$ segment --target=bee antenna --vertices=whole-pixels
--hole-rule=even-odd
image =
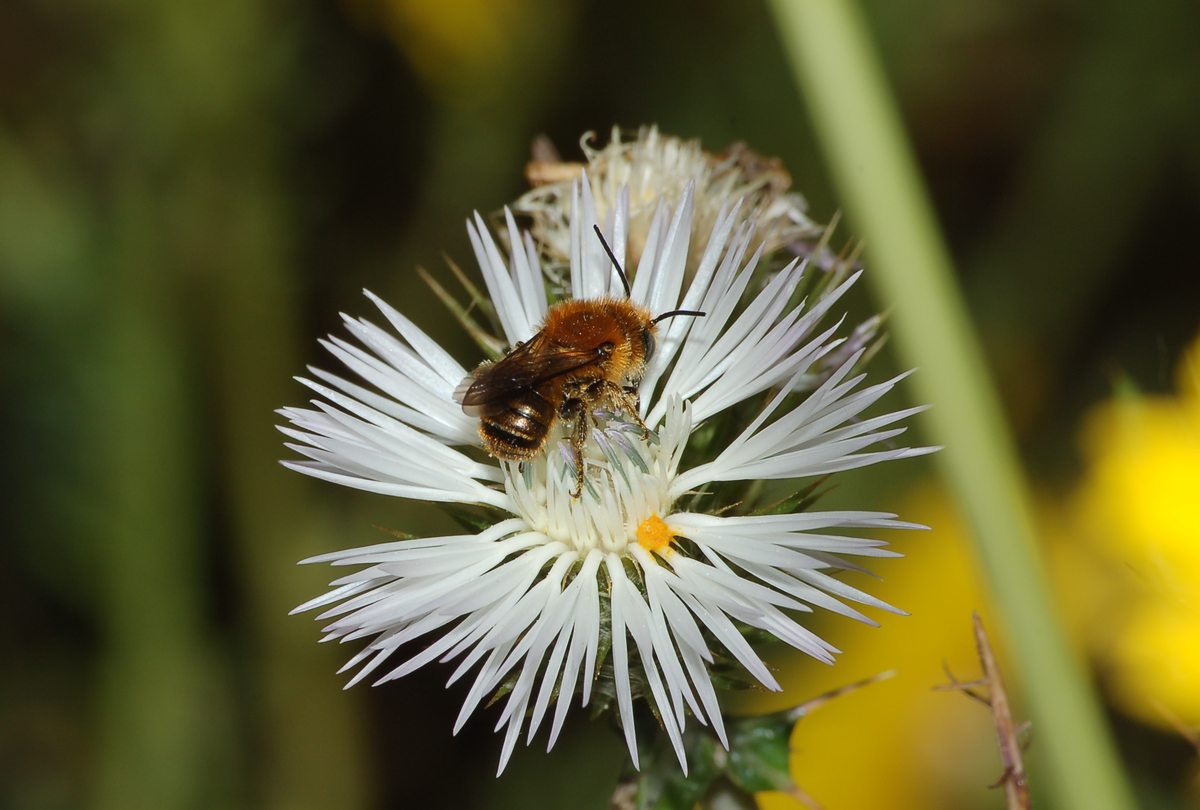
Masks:
[[[689,316],[702,317],[706,315],[706,313],[702,311],[688,310],[674,310],[659,315],[652,320],[652,324],[656,324],[660,321],[676,316],[684,315]]]
[[[598,225],[594,224],[593,228],[603,247],[606,253],[615,267],[620,277],[626,294],[626,298],[630,298],[631,294],[629,282],[625,272],[603,235]]]

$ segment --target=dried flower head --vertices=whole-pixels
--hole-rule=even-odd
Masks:
[[[802,258],[813,254],[817,266],[830,270],[837,261],[821,242],[827,228],[807,217],[807,204],[801,194],[790,191],[792,179],[778,158],[762,156],[740,141],[715,154],[703,150],[698,141],[661,134],[656,127],[644,127],[630,139],[614,126],[609,143],[597,149],[593,132],[584,135],[580,143],[585,162],[562,162],[544,141],[535,151],[541,153],[527,165],[526,174],[533,188],[514,203],[513,212],[530,218],[532,235],[550,272],[565,270],[570,264],[573,189],[584,169],[588,172],[598,221],[610,224],[620,194],[627,194],[629,261],[637,263],[646,245],[656,208],[661,202],[677,206],[686,188],[694,189],[690,264],[686,270],[693,272],[720,213],[740,202],[743,217],[755,224],[753,250],[761,244],[767,257],[782,249]]]

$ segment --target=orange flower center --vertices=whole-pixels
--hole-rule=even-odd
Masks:
[[[657,514],[653,514],[642,522],[638,527],[636,534],[638,543],[645,549],[651,553],[660,552],[669,548],[671,542],[675,536],[673,532]]]

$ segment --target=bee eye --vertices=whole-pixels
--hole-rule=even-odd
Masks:
[[[642,331],[642,337],[644,352],[644,357],[645,361],[649,361],[655,350],[656,345],[654,335],[648,328]]]
[[[599,346],[597,350],[602,357],[607,357],[612,354],[615,347],[611,342],[605,342]]]

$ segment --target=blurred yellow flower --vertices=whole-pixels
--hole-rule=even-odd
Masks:
[[[1200,724],[1200,652],[1196,649],[1200,640],[1200,606],[1195,602],[1194,598],[1185,604],[1175,604],[1172,600],[1148,598],[1135,607],[1122,623],[1120,632],[1114,634],[1108,656],[1112,670],[1110,675],[1112,688],[1124,708],[1160,726],[1172,728],[1171,719],[1163,710],[1191,725]]]
[[[1084,503],[1094,522],[1107,528],[1103,536],[1115,552],[1145,556],[1148,551],[1152,560],[1172,567],[1183,565],[1192,577],[1200,570],[1200,432],[1200,384],[1196,379],[1200,366],[1200,341],[1196,342],[1180,368],[1180,396],[1172,398],[1126,397],[1103,406],[1092,416],[1085,433],[1085,445],[1091,469],[1083,491]]]
[[[826,808],[958,809],[988,801],[987,785],[994,783],[1002,770],[991,719],[985,708],[963,696],[934,689],[948,682],[944,666],[965,682],[978,676],[980,669],[972,637],[971,613],[979,610],[1001,655],[998,620],[988,621],[990,613],[972,555],[966,530],[943,492],[926,489],[903,505],[904,514],[933,527],[931,533],[897,539],[908,564],[887,571],[875,590],[885,600],[912,613],[907,618],[889,618],[887,632],[864,625],[845,625],[829,639],[845,650],[834,668],[817,667],[795,659],[778,676],[793,703],[885,670],[896,669],[896,677],[838,698],[800,721],[792,736],[792,772],[797,784]],[[796,800],[777,794],[763,794],[759,805],[766,810],[796,810]],[[756,709],[780,709],[778,697],[758,699]]]
[[[532,4],[524,0],[445,0],[435,3],[424,0],[355,0],[352,6],[379,13],[383,25],[427,84],[436,88],[458,86],[464,81],[478,81],[490,72],[502,71],[513,58],[520,29],[527,26]]]
[[[1088,633],[1093,655],[1100,661],[1114,700],[1128,713],[1160,727],[1171,728],[1167,712],[1190,724],[1200,724],[1200,567],[1200,344],[1197,340],[1181,363],[1177,397],[1121,397],[1098,408],[1089,418],[1083,437],[1088,468],[1076,498],[1076,537],[1083,548],[1107,562],[1112,582],[1099,606],[1109,617],[1100,631]],[[1063,589],[1076,589],[1077,577],[1064,570]]]

